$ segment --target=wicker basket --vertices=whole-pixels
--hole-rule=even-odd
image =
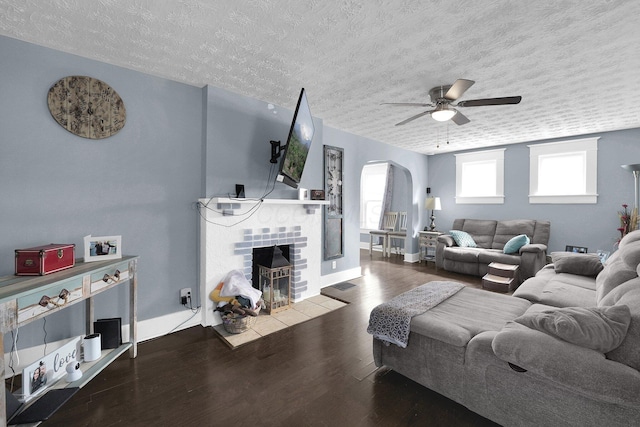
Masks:
[[[233,334],[237,334],[245,332],[250,329],[255,324],[257,320],[257,316],[241,315],[234,313],[230,313],[226,314],[222,314],[221,316],[224,329],[228,332]],[[255,312],[259,313],[261,305],[259,305]]]

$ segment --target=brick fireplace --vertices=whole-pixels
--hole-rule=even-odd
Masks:
[[[221,280],[232,270],[241,270],[249,281],[253,279],[253,257],[254,249],[272,246],[288,246],[289,260],[293,267],[291,289],[292,302],[297,302],[320,293],[321,283],[320,279],[322,248],[321,232],[322,228],[322,212],[320,208],[324,201],[266,199],[262,201],[227,199],[200,199],[201,225],[200,259],[201,293],[202,304],[205,309],[203,320],[207,326],[221,323],[219,315],[213,312],[214,304],[209,298],[210,293]]]

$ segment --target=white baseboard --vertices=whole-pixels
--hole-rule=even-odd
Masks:
[[[406,253],[404,256],[404,261],[407,262],[411,263],[415,263],[420,261],[420,254],[418,253]]]
[[[420,253],[405,253],[404,256],[404,261],[412,263],[419,262]],[[364,250],[369,251],[369,243],[365,242],[360,242],[360,249]],[[379,247],[374,247],[372,252],[377,252],[381,253],[383,248]],[[392,255],[396,255],[393,252]]]
[[[327,275],[321,277],[321,287],[331,286],[331,285],[354,279],[362,276],[362,272],[361,267],[357,267],[352,269],[339,272]]]

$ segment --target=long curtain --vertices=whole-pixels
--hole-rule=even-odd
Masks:
[[[382,229],[384,225],[384,213],[389,211],[391,206],[391,202],[393,198],[393,166],[389,163],[387,163],[387,169],[385,187],[381,207],[380,217],[379,222],[378,229]]]

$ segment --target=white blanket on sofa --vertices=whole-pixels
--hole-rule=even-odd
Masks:
[[[381,304],[374,308],[371,312],[367,332],[371,334],[377,339],[381,340],[387,345],[392,343],[406,349],[409,337],[411,318],[423,313],[432,308],[464,288],[463,284],[445,281],[434,281],[420,286],[395,297],[389,301]]]

